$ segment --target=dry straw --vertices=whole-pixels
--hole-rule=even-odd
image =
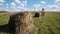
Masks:
[[[10,16],[9,25],[10,30],[15,34],[27,34],[31,31],[32,31],[34,27],[33,23],[32,14],[29,12],[21,12]]]

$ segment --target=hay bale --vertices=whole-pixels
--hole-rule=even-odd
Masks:
[[[33,21],[31,13],[27,12],[22,12],[15,14],[11,16],[10,15],[9,26],[10,30],[13,30],[14,34],[28,34],[31,30],[32,32],[33,27],[34,29]]]
[[[34,17],[39,17],[39,13],[37,12],[36,12]]]
[[[36,12],[34,17],[43,17],[45,14],[45,12],[38,12],[40,13]]]

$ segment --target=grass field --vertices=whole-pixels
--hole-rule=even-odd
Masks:
[[[33,18],[35,26],[40,30],[35,30],[28,34],[36,34],[37,33],[38,34],[60,34],[60,13],[58,12],[46,12],[44,17],[38,18]],[[5,15],[0,14],[0,34],[9,34],[7,27],[8,22],[9,18],[10,15],[8,14],[7,16]],[[35,33],[33,32],[37,32]]]

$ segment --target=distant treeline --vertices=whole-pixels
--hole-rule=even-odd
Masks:
[[[8,11],[0,11],[0,13],[6,13]]]

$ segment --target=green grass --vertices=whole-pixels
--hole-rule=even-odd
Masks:
[[[5,16],[3,15],[1,16],[0,17],[0,25],[3,25],[8,23],[9,16]]]
[[[51,13],[46,13],[44,17],[43,16],[42,25],[41,31],[42,29],[41,34],[60,34],[60,29],[59,31],[60,27],[58,27],[58,22],[59,24],[60,23],[60,19],[59,21],[60,18],[59,16],[60,16],[59,14]],[[59,19],[58,18],[59,22],[57,20],[58,17]],[[59,29],[58,30],[58,28],[59,28]],[[60,26],[60,25],[59,25],[59,26]]]
[[[37,34],[60,34],[60,13],[59,12],[46,12],[44,17],[41,18],[33,18],[35,26],[38,28],[38,30],[33,30],[32,32],[30,32],[30,34],[38,33]],[[6,28],[6,24],[8,24],[8,20],[9,20],[9,15],[8,16],[4,16],[4,15],[0,16],[0,30],[2,29],[2,30],[4,30],[4,29],[7,30],[7,28]],[[8,34],[8,32],[7,31],[0,31],[0,34]],[[40,30],[39,30],[40,29]]]

